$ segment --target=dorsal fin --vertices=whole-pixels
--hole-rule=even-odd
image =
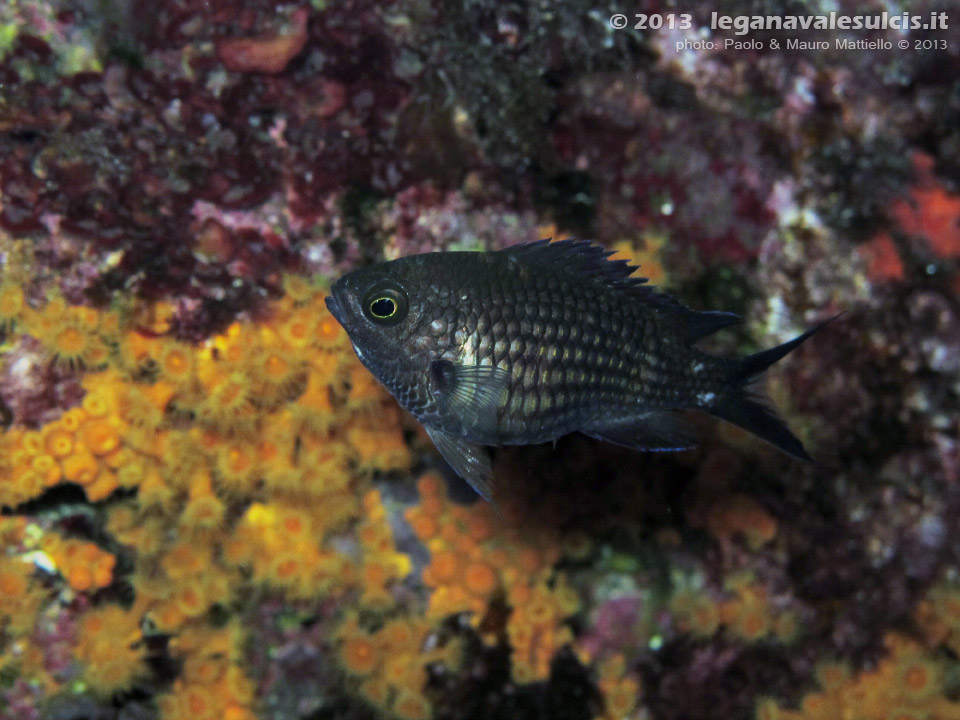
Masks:
[[[508,247],[501,252],[538,267],[556,271],[560,270],[620,285],[641,285],[647,282],[647,278],[634,278],[629,276],[638,268],[630,265],[627,260],[607,260],[616,252],[587,240],[564,240],[555,242],[546,239]]]
[[[537,268],[557,272],[566,272],[594,280],[625,291],[662,311],[685,314],[694,312],[672,297],[647,284],[648,278],[630,276],[638,267],[629,264],[628,260],[608,260],[616,252],[587,240],[565,240],[554,242],[547,239],[513,246],[498,251]]]
[[[719,311],[709,311],[699,312],[690,310],[685,318],[687,337],[690,342],[694,342],[699,339],[707,336],[727,327],[742,322],[742,318],[734,313]]]

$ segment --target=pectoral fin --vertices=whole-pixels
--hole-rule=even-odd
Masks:
[[[498,411],[509,383],[510,372],[495,366],[469,365],[458,365],[446,360],[435,360],[430,365],[431,384],[442,414],[459,421],[464,429],[479,437],[491,438],[491,445],[497,433]]]
[[[692,426],[682,415],[675,411],[662,410],[645,412],[639,415],[605,421],[582,429],[586,435],[638,450],[651,451],[676,451],[688,449],[695,446],[698,442],[696,433]]]
[[[492,470],[490,458],[487,450],[483,446],[469,442],[464,439],[436,429],[427,427],[426,431],[443,457],[457,473],[461,477],[473,487],[479,495],[492,504]]]

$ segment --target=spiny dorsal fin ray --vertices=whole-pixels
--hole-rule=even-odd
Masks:
[[[512,246],[499,251],[524,263],[528,263],[534,268],[577,275],[620,289],[662,311],[674,313],[690,313],[694,312],[672,297],[647,284],[648,278],[631,276],[639,267],[630,264],[628,260],[608,260],[616,252],[587,240],[565,240],[554,242],[548,239]]]
[[[626,281],[638,285],[648,282],[646,278],[631,278],[631,274],[638,268],[629,264],[626,260],[608,260],[616,252],[587,240],[564,240],[553,242],[547,239],[508,247],[501,252],[539,267],[554,270],[563,270],[604,281],[618,283]]]

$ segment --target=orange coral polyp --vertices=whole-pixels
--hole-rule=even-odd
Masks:
[[[376,562],[368,562],[363,566],[362,573],[362,578],[365,586],[371,589],[376,590],[382,589],[389,580],[390,575],[387,569],[383,564]]]
[[[554,607],[546,596],[544,592],[538,592],[534,594],[525,608],[523,608],[525,616],[535,625],[542,625],[550,622],[554,616]]]
[[[53,337],[54,345],[58,353],[62,354],[67,357],[75,358],[79,358],[87,346],[87,338],[79,329],[72,327],[68,327],[63,329]]]
[[[74,407],[64,413],[60,419],[60,426],[67,431],[73,433],[79,429],[80,425],[86,417],[86,413],[82,408]]]
[[[468,537],[475,543],[483,543],[490,539],[496,534],[497,528],[496,521],[493,512],[489,510],[487,505],[480,507],[474,506],[474,510],[470,515],[466,522],[466,532]]]
[[[263,439],[257,445],[257,460],[262,463],[276,463],[280,459],[282,451],[280,445],[271,439]]]
[[[362,697],[369,703],[375,707],[387,711],[391,694],[391,689],[389,684],[382,677],[369,677],[360,684],[359,691]]]
[[[103,417],[109,412],[109,399],[107,390],[100,388],[95,391],[89,392],[85,395],[81,404],[83,408],[90,417]]]
[[[252,711],[240,705],[232,704],[226,707],[223,713],[223,720],[256,720],[256,717]]]
[[[77,640],[76,655],[85,666],[82,677],[96,694],[107,696],[116,691],[130,687],[136,679],[146,672],[144,663],[145,649],[142,643],[139,627],[140,615],[135,610],[127,611],[115,606],[110,606],[92,611],[81,618]]]
[[[112,583],[113,577],[113,564],[100,564],[95,567],[92,574],[94,585],[99,588],[106,587]]]
[[[71,588],[79,592],[84,592],[105,587],[111,584],[116,560],[115,556],[102,550],[96,544],[72,539],[63,542],[53,541],[49,551]]]
[[[20,446],[25,453],[31,456],[45,452],[45,444],[46,434],[35,431],[30,431],[23,434],[20,438]],[[46,426],[45,431],[51,429],[51,426]]]
[[[66,480],[82,485],[88,485],[94,482],[98,474],[99,470],[97,462],[93,455],[87,452],[78,452],[70,455],[63,459],[62,464],[63,475]]]
[[[430,564],[428,568],[431,572],[431,576],[437,583],[446,584],[451,582],[456,579],[459,574],[460,568],[460,562],[456,554],[451,551],[443,550],[433,554]]]
[[[205,689],[195,688],[187,691],[184,698],[184,706],[191,716],[195,718],[201,719],[214,716],[217,711],[211,702],[212,698]]]
[[[45,435],[44,442],[44,447],[47,453],[56,458],[62,458],[69,455],[74,450],[74,438],[72,433],[62,429],[58,429],[54,428]]]
[[[46,478],[38,472],[32,470],[28,470],[17,476],[15,482],[16,492],[18,496],[15,502],[17,503],[32,499],[40,495],[46,486]]]
[[[213,495],[201,495],[190,500],[185,507],[180,521],[187,526],[206,529],[214,529],[220,527],[223,521],[226,509],[223,502]]]
[[[343,342],[345,336],[341,326],[331,316],[325,316],[317,323],[316,330],[316,338],[317,342],[320,347],[329,348],[335,347]]]
[[[418,539],[424,541],[436,536],[439,531],[439,526],[435,518],[423,513],[417,508],[411,508],[406,512],[404,517]]]
[[[468,564],[464,572],[464,583],[466,588],[472,593],[479,596],[488,596],[496,589],[498,582],[497,575],[493,568],[486,563],[481,561]]]
[[[172,379],[179,379],[187,375],[191,369],[192,363],[189,354],[186,349],[178,346],[173,346],[166,351],[160,358],[160,370]]]
[[[23,596],[27,591],[28,585],[26,577],[23,574],[10,571],[0,571],[0,598],[13,598]]]
[[[753,603],[746,603],[735,621],[734,628],[740,636],[749,641],[756,641],[770,632],[770,618],[766,607],[754,605]]]
[[[142,463],[138,461],[133,461],[116,469],[116,475],[119,486],[126,488],[133,488],[140,484],[145,474],[145,469]]]
[[[80,427],[79,436],[84,445],[95,455],[101,456],[109,454],[119,447],[120,439],[117,430],[108,420],[98,419],[91,419],[84,422]]]
[[[845,664],[834,662],[826,662],[818,665],[814,670],[814,674],[821,687],[826,690],[834,690],[841,687],[849,680],[851,675],[850,670]]]
[[[171,579],[179,579],[194,575],[198,575],[211,566],[211,557],[209,549],[196,546],[188,542],[180,542],[172,547],[167,553],[163,561],[164,568]]]
[[[224,445],[218,454],[216,467],[222,482],[232,489],[248,481],[251,477],[255,468],[255,457],[249,446],[237,442]]]
[[[281,382],[287,379],[292,371],[291,364],[278,353],[270,353],[260,366],[267,378],[275,382]]]
[[[304,347],[310,344],[314,337],[314,322],[310,313],[304,311],[293,314],[284,324],[280,330],[281,336],[294,347]]]
[[[279,519],[279,525],[287,536],[295,538],[301,537],[307,534],[310,526],[309,519],[306,514],[291,509],[283,511]]]
[[[380,658],[374,645],[367,636],[355,636],[347,638],[344,642],[340,652],[340,656],[345,670],[350,674],[358,676],[368,675],[374,671],[379,664]]]
[[[173,595],[173,601],[182,614],[187,617],[196,617],[205,612],[208,606],[207,600],[197,586],[188,586],[180,589]]]
[[[410,623],[403,620],[394,620],[387,623],[378,633],[378,639],[382,639],[387,647],[396,650],[408,648],[414,641],[415,635]]]
[[[200,405],[198,416],[200,420],[220,429],[231,429],[238,419],[237,415],[248,410],[250,405],[250,379],[242,372],[232,372],[225,378],[215,381],[206,398]]]
[[[907,696],[914,699],[925,699],[932,696],[940,690],[940,677],[939,668],[932,662],[921,657],[917,657],[902,664],[900,668],[900,680],[902,688]]]
[[[689,613],[689,629],[695,636],[702,637],[710,637],[717,631],[720,625],[720,612],[718,606],[707,597],[701,597],[695,602],[694,606]]]
[[[84,592],[90,589],[94,585],[93,575],[87,566],[76,566],[69,569],[65,576],[69,585],[75,590],[79,592]]]
[[[115,475],[109,469],[103,468],[99,470],[93,481],[89,483],[85,486],[85,492],[87,497],[90,502],[96,502],[104,499],[120,486]]]
[[[247,471],[252,465],[250,456],[244,449],[237,446],[231,446],[224,454],[223,462],[231,474],[239,473]]]
[[[435,497],[441,494],[444,490],[445,485],[442,477],[438,474],[434,472],[427,472],[420,476],[417,482],[417,487],[419,494],[423,497]]]
[[[187,659],[184,665],[183,672],[183,678],[189,682],[204,685],[211,685],[217,682],[222,678],[226,671],[225,664],[221,659],[194,655]]]
[[[294,588],[309,578],[311,568],[306,560],[297,552],[283,552],[272,558],[266,571],[268,580],[281,587]]]
[[[32,460],[31,465],[32,470],[36,472],[44,478],[44,484],[48,487],[53,485],[59,482],[62,475],[60,466],[51,455],[39,455]]]
[[[605,704],[607,712],[614,717],[626,717],[635,707],[637,702],[638,692],[638,684],[634,681],[628,678],[614,685],[605,695]]]
[[[24,296],[22,288],[19,285],[9,284],[0,285],[0,329],[6,329],[12,326],[22,315],[24,308]]]
[[[524,547],[518,554],[517,559],[517,563],[522,570],[531,574],[539,570],[542,564],[542,559],[539,552],[535,548],[529,547]]]
[[[393,705],[393,709],[396,716],[402,720],[428,720],[431,716],[431,706],[422,694],[408,691],[403,691],[398,696]]]
[[[440,497],[432,497],[428,496],[421,499],[420,509],[426,516],[438,517],[443,513],[445,506],[445,501]]]
[[[177,342],[171,341],[163,346],[157,361],[157,370],[158,376],[161,380],[182,391],[189,388],[195,375],[195,365],[193,350]]]
[[[285,275],[282,281],[285,297],[297,304],[303,304],[309,302],[317,292],[309,279],[298,275]]]

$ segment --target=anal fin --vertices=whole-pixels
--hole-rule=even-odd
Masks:
[[[581,429],[583,433],[596,438],[642,451],[677,451],[692,448],[698,444],[696,432],[690,422],[677,411],[665,410],[657,410],[622,418],[612,419]]]
[[[479,495],[492,504],[492,468],[489,454],[485,447],[437,429],[426,427],[426,431],[440,453],[461,478],[471,485]]]

